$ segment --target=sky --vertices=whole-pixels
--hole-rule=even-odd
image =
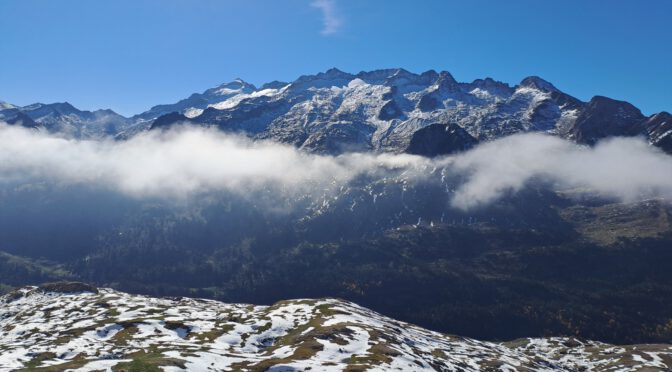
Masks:
[[[418,73],[431,69],[450,71],[459,82],[489,77],[514,85],[527,76],[538,75],[575,97],[586,100],[597,94],[632,102],[648,115],[660,111],[672,111],[672,28],[669,23],[672,1],[666,0],[509,0],[126,0],[104,1],[76,0],[0,0],[0,100],[20,105],[68,101],[80,109],[110,108],[125,115],[137,114],[157,104],[172,102],[239,77],[256,85],[275,80],[288,81],[335,67],[348,72],[399,67]]]

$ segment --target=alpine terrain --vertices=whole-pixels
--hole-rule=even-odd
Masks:
[[[0,370],[82,371],[191,370],[274,371],[368,370],[639,371],[668,370],[672,367],[672,115],[664,111],[648,116],[629,103],[601,96],[583,102],[534,75],[513,86],[488,78],[459,83],[448,71],[413,73],[400,68],[350,73],[334,69],[287,82],[273,81],[258,87],[238,79],[126,118],[110,110],[81,111],[66,102],[20,106],[0,101],[0,317]]]
[[[128,294],[108,289],[98,289],[79,283],[56,283],[37,287],[24,287],[0,298],[0,370],[87,371],[102,370],[123,371],[308,371],[480,371],[487,370],[520,371],[623,371],[666,370],[672,366],[672,345],[638,345],[618,346],[569,338],[524,338],[508,342],[494,343],[442,334],[391,319],[350,302],[335,299],[289,300],[266,306],[221,303],[216,301],[185,298],[155,298]]]
[[[536,76],[527,77],[514,86],[487,78],[465,83],[456,81],[450,73],[430,71],[418,74],[401,69],[388,69],[350,74],[334,68],[323,73],[302,76],[292,82],[270,82],[258,88],[239,79],[192,95],[176,103],[159,105],[130,118],[123,117],[109,110],[81,111],[66,103],[44,104],[39,103],[23,107],[2,103],[0,107],[0,119],[12,124],[16,123],[78,138],[99,138],[105,136],[126,138],[144,130],[163,128],[176,124],[190,123],[205,126],[214,126],[224,131],[242,133],[251,137],[291,144],[307,151],[332,154],[354,151],[407,152],[434,155],[453,152],[472,145],[476,141],[486,141],[515,133],[535,131],[549,133],[584,144],[594,144],[600,139],[612,136],[643,136],[653,145],[672,153],[672,115],[663,112],[647,117],[630,103],[595,95],[589,102],[583,102],[559,90],[552,84]],[[449,130],[445,136],[427,136],[438,129],[432,125],[463,128],[464,132]],[[429,137],[435,138],[436,144],[417,144]]]

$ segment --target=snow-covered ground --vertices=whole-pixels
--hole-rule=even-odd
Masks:
[[[64,293],[47,291],[36,287],[27,287],[0,298],[0,371],[49,366],[53,370],[70,370],[85,371],[159,367],[166,371],[190,370],[195,371],[329,371],[352,370],[383,371],[464,371],[499,370],[620,371],[663,370],[672,367],[672,345],[648,345],[616,346],[567,338],[523,339],[505,343],[484,342],[437,333],[391,319],[352,303],[334,299],[282,301],[271,306],[228,304],[210,300],[183,298],[154,298],[103,289],[93,292]]]

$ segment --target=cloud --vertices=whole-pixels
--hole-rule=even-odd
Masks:
[[[403,156],[363,154],[351,154],[338,157],[313,155],[300,151],[293,147],[269,142],[254,142],[246,138],[223,133],[214,129],[184,127],[164,132],[158,131],[145,132],[126,141],[80,141],[56,137],[37,131],[0,124],[0,181],[19,181],[25,179],[100,185],[137,197],[152,196],[186,197],[201,193],[222,190],[244,194],[269,187],[287,193],[304,194],[311,190],[320,190],[345,183],[358,175],[404,168],[427,161],[419,157],[408,155]]]
[[[461,155],[434,159],[402,154],[347,154],[335,157],[309,154],[290,146],[270,142],[256,141],[210,129],[185,127],[164,132],[156,131],[145,132],[126,141],[88,141],[60,138],[37,131],[0,123],[0,182],[14,182],[47,181],[68,184],[89,184],[139,198],[149,197],[186,198],[212,192],[226,191],[254,199],[261,190],[269,199],[292,200],[334,192],[364,178],[367,182],[386,180],[413,187],[414,182],[433,182],[445,191],[452,207],[465,210],[482,207],[523,188],[535,179],[541,181],[556,189],[571,188],[629,201],[653,197],[672,199],[672,158],[638,138],[618,138],[602,142],[593,148],[583,147],[556,137],[539,134],[515,135],[483,144]]]
[[[332,35],[337,33],[341,28],[343,24],[343,21],[338,11],[334,0],[314,0],[311,4],[311,6],[320,10],[322,14],[323,26],[321,33],[323,35]]]
[[[581,146],[558,138],[540,134],[521,134],[508,137],[479,146],[473,150],[456,157],[451,165],[453,171],[464,174],[466,178],[464,183],[459,186],[452,200],[452,205],[462,209],[468,209],[488,204],[500,198],[507,193],[519,191],[529,182],[534,179],[550,183],[556,188],[578,188],[627,201],[633,201],[653,197],[661,197],[672,199],[672,158],[638,138],[615,138],[603,141],[593,148]]]

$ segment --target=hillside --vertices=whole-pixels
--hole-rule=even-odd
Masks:
[[[38,371],[87,370],[134,370],[293,371],[297,370],[350,371],[402,370],[407,371],[479,371],[489,369],[516,371],[565,371],[572,370],[595,371],[640,371],[644,368],[663,369],[672,367],[672,345],[641,345],[619,346],[570,338],[521,339],[504,343],[494,343],[437,333],[388,318],[350,302],[332,299],[282,301],[270,306],[227,304],[215,301],[185,298],[154,298],[128,294],[108,289],[100,289],[77,283],[61,283],[20,289],[0,298],[0,370],[19,369]]]

